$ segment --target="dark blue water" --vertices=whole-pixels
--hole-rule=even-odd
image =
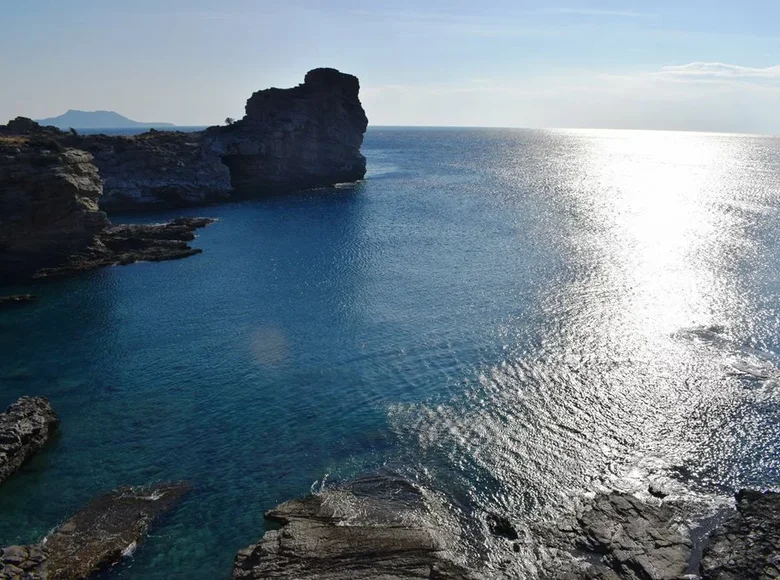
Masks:
[[[0,544],[35,541],[97,494],[117,486],[186,478],[195,491],[111,578],[228,578],[235,552],[263,535],[263,510],[328,482],[387,465],[440,492],[467,530],[463,544],[489,568],[498,564],[483,522],[486,511],[500,512],[517,521],[554,516],[569,497],[601,487],[640,488],[649,477],[665,478],[695,492],[724,494],[743,486],[780,487],[780,376],[777,356],[780,339],[780,140],[769,138],[678,133],[373,128],[366,137],[369,178],[359,185],[187,212],[220,218],[194,242],[205,252],[187,260],[109,268],[64,281],[10,289],[38,293],[39,303],[0,314],[0,406],[24,394],[47,395],[63,420],[60,436],[0,489]],[[182,213],[146,216],[159,221]]]

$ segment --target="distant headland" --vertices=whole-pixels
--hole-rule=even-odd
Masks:
[[[87,111],[71,109],[58,116],[35,120],[43,126],[52,126],[62,130],[67,130],[71,128],[78,130],[85,129],[129,129],[133,128],[144,129],[158,129],[175,127],[173,123],[157,122],[147,122],[135,121],[116,112],[107,110]]]

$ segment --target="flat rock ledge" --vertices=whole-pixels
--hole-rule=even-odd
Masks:
[[[87,578],[99,571],[117,563],[134,551],[151,526],[159,517],[173,508],[191,488],[187,483],[166,483],[142,488],[122,487],[97,498],[43,539],[39,544],[23,546],[13,546],[0,550],[0,580],[75,580]]]
[[[282,525],[281,529],[268,531],[259,543],[239,552],[233,572],[233,579],[285,578],[334,580],[341,579],[440,579],[463,580],[475,577],[454,560],[448,549],[453,543],[436,518],[422,489],[401,478],[389,476],[373,476],[359,479],[342,488],[325,490],[319,494],[287,502],[266,513],[266,518]]]
[[[59,419],[53,410],[48,400],[42,397],[22,397],[7,408],[0,416],[0,484],[27,460],[42,448],[57,428],[59,424]]]
[[[55,267],[39,269],[32,277],[38,279],[66,276],[102,267],[116,265],[125,265],[142,261],[161,261],[185,258],[202,252],[202,250],[192,247],[187,243],[195,238],[195,230],[206,226],[217,220],[212,218],[196,217],[182,217],[163,224],[123,225],[110,226],[98,234],[93,244],[84,250],[72,255],[63,263]]]

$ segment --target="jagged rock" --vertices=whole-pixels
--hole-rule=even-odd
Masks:
[[[18,118],[0,127],[0,141],[13,148],[23,141],[48,143],[51,150],[64,147],[86,151],[103,180],[100,207],[111,211],[184,207],[228,200],[235,195],[246,197],[361,180],[365,175],[366,161],[360,150],[368,121],[359,99],[359,80],[334,69],[320,68],[309,72],[301,85],[288,89],[269,89],[256,92],[248,99],[244,118],[228,126],[210,128],[203,132],[151,131],[133,136],[80,135],[41,126],[29,119]],[[31,183],[32,175],[16,175],[13,182]],[[0,196],[4,187],[2,180],[2,157],[11,154],[0,151]],[[22,160],[15,160],[23,168],[28,167]],[[0,219],[6,213],[0,204]],[[99,194],[95,188],[93,203]],[[93,179],[93,189],[99,183]]]
[[[50,137],[54,129],[41,128],[28,119],[29,123],[19,122],[15,125],[30,128],[38,133],[7,137],[0,132],[0,276],[3,282],[64,275],[113,264],[126,264],[138,261],[158,261],[185,257],[201,252],[186,243],[194,238],[194,230],[214,221],[207,218],[185,218],[161,225],[112,226],[103,211],[98,210],[98,201],[104,188],[91,154],[81,150],[63,147],[60,142]]]
[[[178,218],[170,222],[162,224],[126,225],[111,226],[96,236],[93,244],[84,250],[73,254],[65,261],[57,266],[38,270],[32,277],[37,278],[46,278],[59,277],[110,265],[125,265],[139,261],[160,261],[184,258],[201,252],[202,250],[189,246],[187,242],[195,238],[194,230],[215,222],[213,218]]]
[[[218,155],[230,169],[232,186],[241,194],[248,195],[322,186],[359,180],[365,176],[366,161],[360,150],[368,121],[359,99],[359,82],[357,78],[334,69],[323,68],[309,71],[303,84],[290,89],[268,89],[254,93],[247,102],[245,118],[225,127],[213,127],[205,132],[204,140],[208,147]]]
[[[100,201],[101,208],[110,211],[188,207],[229,200],[232,189],[229,170],[220,157],[204,147],[201,133],[187,133],[171,131],[151,131],[140,135],[130,136],[87,135],[83,136],[63,135],[64,142],[88,151],[93,155],[104,184],[104,194]]]
[[[634,580],[659,580],[679,578],[686,572],[693,545],[686,532],[676,525],[680,515],[670,503],[650,504],[629,494],[613,492],[608,495],[599,495],[578,519],[582,532],[578,539],[579,547],[603,555],[603,560],[622,578]]]
[[[447,549],[452,543],[429,509],[423,490],[398,477],[380,475],[358,479],[344,487],[326,490],[320,494],[282,504],[267,513],[266,518],[282,524],[282,529],[268,531],[260,542],[238,553],[233,574],[234,579],[283,578],[336,580],[347,579],[465,579],[474,577],[466,569],[455,563]]]
[[[109,223],[104,212],[98,210],[98,200],[102,192],[102,183],[89,153],[71,148],[64,148],[52,139],[19,137],[0,137],[0,274],[6,280],[31,274],[37,269],[57,264],[68,256],[89,246],[97,233],[103,230]]]
[[[59,420],[46,398],[40,397],[21,397],[0,415],[0,483],[19,468],[23,463],[42,448],[59,425]]]
[[[190,489],[189,485],[182,483],[165,483],[143,488],[122,487],[94,500],[86,507],[45,537],[40,544],[25,546],[11,546],[0,551],[0,580],[12,579],[39,580],[77,580],[84,579],[130,555],[145,536],[156,519],[173,508]]]
[[[703,580],[776,580],[780,578],[780,493],[742,490],[736,495],[737,513],[712,534],[710,543],[705,547],[700,569]]]
[[[23,294],[19,295],[0,296],[0,309],[5,308],[17,306],[25,304],[36,301],[39,298],[35,295],[29,294]]]

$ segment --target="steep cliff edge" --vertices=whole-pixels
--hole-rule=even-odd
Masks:
[[[156,261],[186,257],[200,252],[186,243],[194,238],[194,230],[214,221],[206,218],[184,218],[162,225],[112,226],[103,211],[98,209],[103,184],[91,154],[82,150],[66,147],[37,126],[32,127],[33,134],[10,136],[0,134],[0,283],[35,278],[64,275],[113,264],[128,264],[139,260]]]
[[[204,136],[206,147],[215,152],[229,168],[233,187],[242,196],[330,185],[359,180],[365,176],[366,161],[360,150],[368,121],[359,99],[359,80],[355,77],[327,67],[309,71],[302,85],[289,89],[267,89],[255,93],[247,100],[245,117],[232,125],[207,129]]]
[[[359,99],[359,80],[334,69],[321,68],[310,71],[301,85],[288,89],[272,88],[256,92],[248,99],[244,118],[230,125],[211,127],[201,132],[151,131],[135,136],[103,135],[81,135],[51,127],[43,127],[28,119],[18,118],[0,127],[0,136],[46,139],[65,147],[88,152],[103,181],[103,194],[100,198],[100,208],[107,211],[122,211],[186,207],[270,194],[356,181],[365,177],[366,161],[360,150],[368,121]]]
[[[152,131],[134,136],[92,135],[81,136],[66,135],[62,137],[64,143],[90,152],[103,180],[104,194],[100,201],[101,208],[111,211],[199,206],[229,200],[232,188],[229,169],[216,154],[205,148],[202,134],[170,131]]]
[[[0,271],[10,278],[28,276],[38,269],[55,265],[73,253],[84,249],[92,243],[95,236],[109,224],[106,214],[98,209],[98,203],[103,187],[97,169],[92,163],[92,156],[84,151],[64,147],[50,138],[0,137]]]

